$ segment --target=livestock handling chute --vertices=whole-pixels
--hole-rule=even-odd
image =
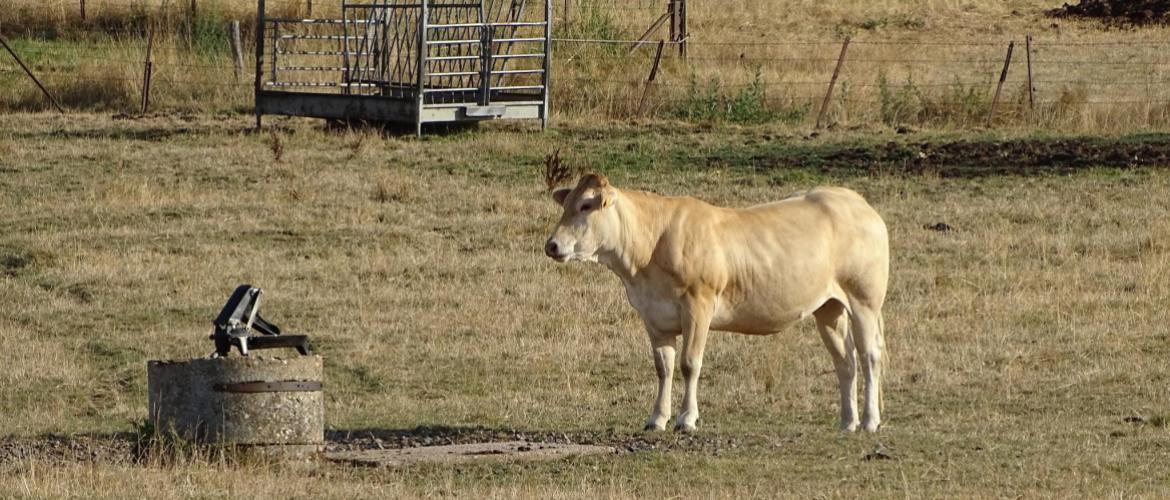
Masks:
[[[258,127],[264,114],[314,117],[335,120],[413,124],[421,136],[423,124],[466,122],[500,119],[540,119],[542,127],[547,126],[549,107],[549,76],[552,42],[552,0],[341,0],[341,18],[295,19],[266,17],[265,0],[259,0],[256,39],[255,109]]]

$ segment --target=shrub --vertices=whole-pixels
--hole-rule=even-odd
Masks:
[[[772,122],[781,122],[790,123],[800,121],[806,117],[809,109],[807,103],[803,105],[790,101],[778,106],[779,100],[770,101],[759,68],[751,82],[741,88],[733,95],[726,94],[719,79],[714,77],[702,84],[692,75],[687,94],[675,110],[674,115],[690,121],[725,121],[742,124],[756,124]]]
[[[882,122],[888,125],[896,125],[901,123],[916,122],[920,119],[923,109],[921,98],[922,92],[915,86],[911,76],[907,76],[906,83],[900,87],[892,89],[884,72],[880,72],[878,78],[878,85],[880,109],[880,114]]]

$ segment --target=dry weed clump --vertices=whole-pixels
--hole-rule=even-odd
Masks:
[[[412,178],[400,171],[391,171],[380,175],[374,184],[371,195],[371,199],[378,203],[409,203],[415,199],[417,188],[416,182]]]
[[[278,163],[282,161],[284,154],[284,136],[274,128],[269,131],[268,145],[274,161]]]
[[[561,149],[558,149],[554,152],[546,156],[544,162],[545,166],[543,177],[548,191],[552,191],[562,185],[570,182],[581,173],[581,169],[568,166],[560,156]]]

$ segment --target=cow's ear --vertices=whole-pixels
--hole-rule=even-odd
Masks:
[[[608,192],[602,194],[601,208],[607,208],[613,205],[615,197],[612,193]]]
[[[571,189],[567,188],[562,188],[556,190],[552,192],[552,199],[559,205],[563,205],[566,198],[571,191]]]

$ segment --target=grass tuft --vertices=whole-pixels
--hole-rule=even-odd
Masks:
[[[284,140],[283,135],[274,128],[270,130],[268,142],[269,148],[272,154],[273,160],[278,163],[283,160],[284,152]]]

